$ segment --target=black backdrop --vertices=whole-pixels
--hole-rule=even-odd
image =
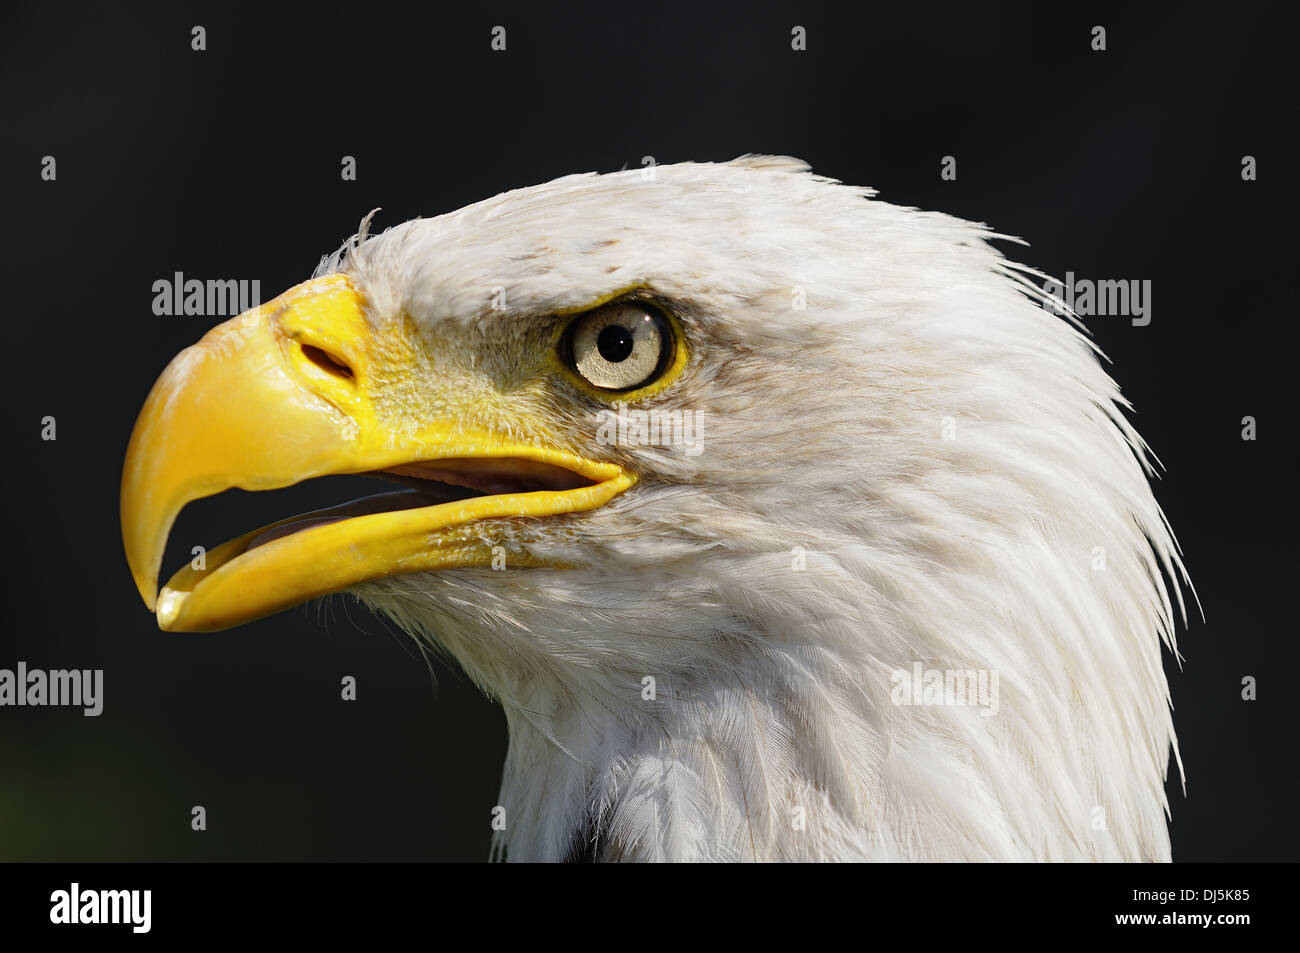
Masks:
[[[1152,280],[1152,324],[1109,318],[1090,322],[1167,473],[1156,489],[1183,546],[1207,616],[1180,635],[1185,668],[1168,663],[1188,786],[1170,783],[1174,859],[1297,859],[1293,588],[1295,528],[1291,242],[1280,237],[1295,220],[1295,82],[1278,4],[1196,9],[928,7],[917,4],[751,4],[734,8],[599,3],[595,5],[319,6],[311,17],[269,9],[235,13],[222,4],[146,14],[123,8],[8,10],[0,46],[0,192],[3,196],[5,531],[0,667],[105,668],[105,714],[93,719],[69,709],[0,708],[0,859],[485,859],[505,737],[503,717],[457,673],[434,663],[353,602],[337,599],[216,635],[161,634],[135,594],[121,551],[116,507],[121,461],[135,413],[164,364],[218,319],[152,315],[153,281],[173,275],[257,278],[267,299],[300,280],[377,205],[380,228],[567,173],[762,152],[798,155],[823,174],[880,189],[883,200],[947,211],[1031,240],[1014,255],[1050,273]],[[178,537],[217,540],[285,514],[279,494],[243,495],[232,530],[226,497],[187,509]],[[295,489],[295,507],[338,502],[338,486]],[[339,701],[340,677],[358,678],[358,702]],[[940,181],[942,155],[958,158],[958,181]],[[190,831],[193,804],[208,808],[208,831]],[[1242,182],[1241,157],[1257,157],[1259,181]],[[1244,675],[1259,678],[1259,700],[1240,700]],[[790,50],[791,26],[807,27],[807,51]],[[357,157],[357,181],[340,180],[341,156]],[[1258,418],[1259,440],[1240,439],[1242,416]],[[490,29],[507,27],[507,52],[490,50]],[[1090,49],[1092,26],[1107,27],[1107,51]],[[56,156],[57,180],[41,181],[42,156]],[[57,441],[41,441],[41,419],[57,418]],[[193,25],[206,27],[207,51],[191,50]]]

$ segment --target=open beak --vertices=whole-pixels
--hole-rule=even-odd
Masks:
[[[164,630],[209,631],[227,628],[372,579],[415,571],[491,564],[492,548],[470,524],[499,517],[543,517],[595,509],[632,485],[636,477],[613,463],[589,460],[549,446],[504,437],[460,418],[393,422],[393,410],[381,398],[385,381],[417,372],[419,344],[411,335],[375,332],[366,319],[361,296],[344,275],[329,275],[293,288],[275,300],[220,325],[174,359],[154,385],[137,420],[126,455],[121,494],[122,531],[128,563],[142,597]],[[411,488],[300,516],[243,535],[205,553],[203,569],[183,568],[158,592],[157,581],[168,533],[186,503],[232,488],[266,491],[327,474],[386,473],[404,481]],[[539,565],[536,560],[514,559],[513,565]]]

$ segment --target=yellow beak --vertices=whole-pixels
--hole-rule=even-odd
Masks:
[[[416,371],[418,346],[410,336],[376,333],[366,319],[362,298],[344,275],[330,275],[293,288],[273,301],[218,326],[172,361],[150,392],[132,433],[125,461],[121,495],[122,530],[128,563],[143,599],[164,630],[209,631],[230,627],[368,580],[405,572],[491,564],[494,554],[469,524],[498,517],[541,517],[594,509],[632,485],[636,477],[613,463],[589,460],[549,446],[507,439],[456,418],[391,423],[392,412],[376,400],[385,381]],[[451,484],[475,486],[473,475],[493,463],[508,462],[526,472],[545,472],[544,487],[438,502],[416,492],[393,494],[272,524],[227,542],[205,554],[203,569],[184,567],[157,593],[157,578],[169,532],[186,503],[232,488],[266,491],[323,475],[385,471],[448,479]],[[512,566],[540,564],[536,559],[513,558]]]

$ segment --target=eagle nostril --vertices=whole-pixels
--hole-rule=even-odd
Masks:
[[[355,374],[348,364],[334,355],[316,346],[304,344],[300,347],[303,354],[308,360],[328,373],[347,379],[352,379]]]

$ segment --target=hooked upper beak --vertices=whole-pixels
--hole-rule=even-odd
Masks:
[[[635,483],[635,476],[616,464],[586,459],[539,441],[506,437],[453,412],[435,419],[399,420],[378,398],[386,380],[419,372],[417,337],[375,331],[366,318],[363,298],[345,275],[317,278],[215,328],[173,360],[151,390],[129,439],[121,490],[121,522],[127,560],[142,598],[165,630],[208,631],[230,627],[369,580],[399,573],[490,564],[493,551],[469,525],[488,518],[550,516],[596,509]],[[327,474],[397,473],[427,481],[429,489],[388,494],[286,520],[244,534],[205,553],[201,568],[183,567],[158,591],[157,580],[167,539],[177,515],[188,502],[233,488],[267,491]],[[514,565],[540,565],[536,559],[522,558]],[[441,403],[454,408],[455,394]]]

